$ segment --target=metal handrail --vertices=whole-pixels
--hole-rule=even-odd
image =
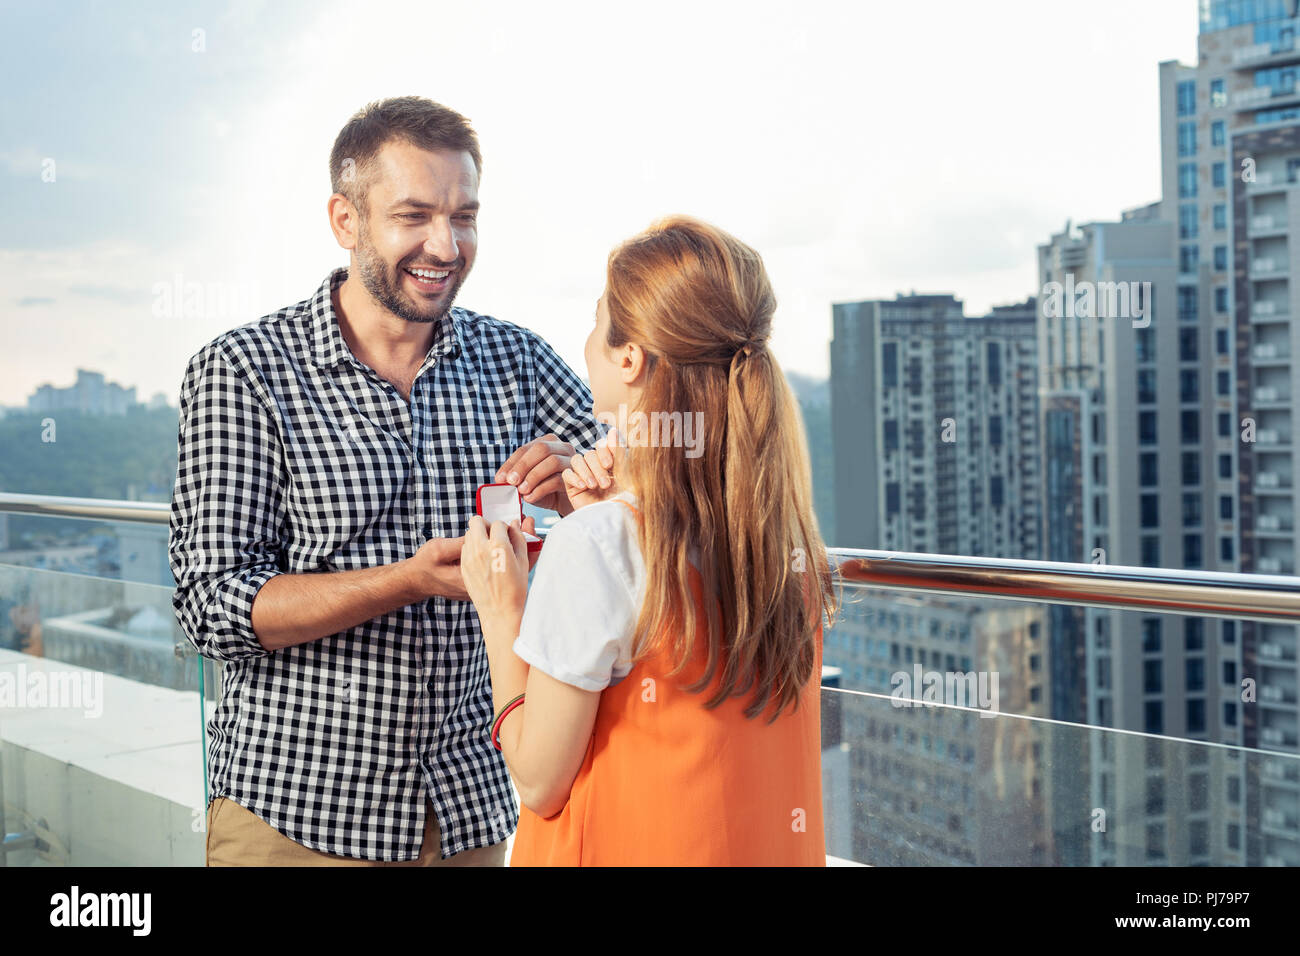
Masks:
[[[829,552],[839,578],[847,584],[967,598],[990,598],[1146,612],[1231,618],[1300,624],[1300,577],[1040,561],[837,548]],[[167,525],[171,505],[162,503],[32,495],[0,492],[0,512]]]

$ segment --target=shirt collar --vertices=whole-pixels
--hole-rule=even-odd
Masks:
[[[333,306],[332,294],[348,276],[348,268],[341,267],[331,271],[311,299],[310,309],[312,333],[312,359],[315,365],[328,368],[346,359],[357,361],[342,336]],[[446,316],[436,324],[433,341],[428,356],[437,357],[457,357],[463,349],[463,334],[458,307],[453,307]]]

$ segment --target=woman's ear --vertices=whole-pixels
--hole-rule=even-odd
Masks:
[[[639,344],[628,342],[621,348],[620,365],[620,373],[622,381],[626,385],[632,386],[640,384],[647,366],[647,355]]]

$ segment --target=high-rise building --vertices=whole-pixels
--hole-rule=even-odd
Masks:
[[[912,295],[891,300],[835,304],[831,364],[831,416],[835,471],[836,544],[847,547],[1008,557],[1037,557],[1040,546],[1037,395],[1033,300],[970,319],[952,295]],[[958,709],[903,706],[903,698],[922,697],[916,674],[972,681],[996,679],[999,713],[1046,716],[1051,704],[1043,606],[894,594],[872,590],[850,594],[840,620],[826,637],[825,660],[840,669],[842,686],[865,694],[843,705],[842,715],[854,788],[872,793],[873,806],[855,825],[853,857],[876,864],[1025,865],[1056,860],[1045,806],[1050,794],[1043,772],[1049,761],[1035,725],[1025,720],[983,717]],[[967,697],[942,703],[978,706]]]
[[[1290,397],[1300,392],[1290,360],[1300,300],[1294,300],[1289,222],[1300,222],[1294,182],[1300,165],[1300,102],[1295,0],[1202,3],[1197,65],[1160,64],[1162,201],[1126,214],[1120,223],[1095,223],[1054,236],[1039,250],[1040,281],[1109,292],[1129,282],[1150,290],[1146,315],[1040,313],[1045,469],[1045,552],[1051,559],[1196,569],[1295,574],[1294,450],[1298,444]],[[1088,722],[1164,735],[1296,752],[1296,628],[1284,625],[1099,611],[1062,611],[1088,636],[1081,646]],[[1199,747],[1173,768],[1154,739],[1145,750],[1094,754],[1091,798],[1100,805],[1126,794],[1146,833],[1096,842],[1093,861],[1104,864],[1300,864],[1297,777],[1289,761],[1244,761],[1239,750],[1225,751],[1211,774]]]
[[[1040,486],[1034,301],[996,309],[982,318],[965,317],[961,301],[950,295],[911,295],[887,299],[833,305],[833,338],[830,351],[833,443],[835,451],[835,542],[841,546],[996,557],[1040,557]]]
[[[1207,375],[1201,328],[1179,320],[1173,224],[1160,218],[1160,204],[1125,213],[1123,221],[1069,227],[1038,250],[1042,289],[1039,328],[1045,461],[1045,547],[1051,560],[1139,566],[1214,567],[1195,542],[1217,527],[1205,504],[1215,489],[1206,461],[1206,408],[1198,384]],[[1220,622],[1164,615],[1055,607],[1050,611],[1057,685],[1077,687],[1087,724],[1177,737],[1233,741],[1239,733],[1234,686],[1224,684],[1225,675],[1235,674],[1235,649],[1207,636]],[[1172,766],[1167,745],[1121,746],[1106,738],[1089,754],[1089,806],[1107,810],[1112,825],[1089,843],[1088,864],[1131,865],[1243,862],[1241,845],[1231,846],[1230,829],[1240,836],[1243,807],[1224,791],[1208,792],[1208,768],[1190,759]],[[1225,757],[1221,776],[1237,778],[1240,798],[1242,763]]]
[[[1215,491],[1206,501],[1216,532],[1206,535],[1205,550],[1219,568],[1271,574],[1296,574],[1296,458],[1300,435],[1293,402],[1300,394],[1298,322],[1300,318],[1300,231],[1300,158],[1299,17],[1297,0],[1257,0],[1250,2],[1202,2],[1197,65],[1160,64],[1163,189],[1173,219],[1172,197],[1177,196],[1179,294],[1196,303],[1197,318],[1179,313],[1180,322],[1196,322],[1213,365],[1206,368],[1204,422],[1210,428],[1206,459]],[[1255,683],[1256,699],[1224,701],[1223,711],[1241,711],[1238,740],[1246,746],[1292,754],[1300,752],[1300,729],[1297,718],[1297,628],[1289,625],[1225,621],[1215,623],[1227,660],[1236,664],[1232,688],[1241,699],[1243,679]],[[1246,792],[1246,813],[1259,821],[1246,848],[1249,864],[1300,865],[1300,806],[1294,760],[1253,762]]]

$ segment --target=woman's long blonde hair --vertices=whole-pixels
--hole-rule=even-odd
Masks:
[[[637,409],[653,422],[661,414],[703,415],[703,451],[689,458],[681,448],[631,441],[622,469],[640,501],[639,539],[647,568],[646,596],[636,626],[635,660],[665,651],[674,665],[669,676],[679,675],[696,656],[697,617],[690,587],[689,548],[696,543],[707,614],[707,655],[703,675],[685,689],[701,693],[720,673],[720,683],[706,707],[752,692],[745,716],[753,719],[774,702],[773,721],[789,704],[797,708],[800,691],[814,675],[816,629],[826,613],[830,625],[837,611],[828,559],[813,513],[810,466],[801,414],[784,375],[768,346],[776,300],[759,253],[724,231],[691,217],[671,215],[618,246],[609,256],[605,297],[610,320],[606,346],[613,349],[633,341],[646,352],[646,380]]]

